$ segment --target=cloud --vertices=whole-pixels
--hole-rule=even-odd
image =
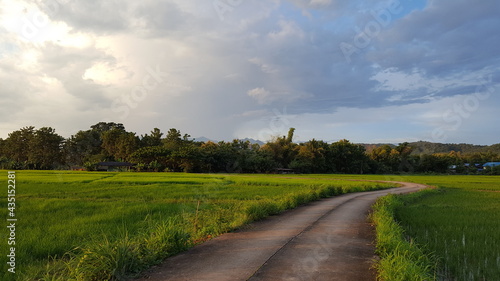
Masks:
[[[292,0],[288,1],[299,7],[305,11],[311,10],[323,10],[332,11],[334,8],[339,9],[344,9],[348,6],[349,2],[350,1],[338,0]]]
[[[275,100],[277,98],[272,96],[271,92],[263,88],[256,88],[249,91],[248,90],[248,95],[253,98],[257,100],[260,104],[264,104],[269,103]]]
[[[50,16],[53,21],[61,21],[76,29],[83,31],[101,34],[107,34],[120,31],[125,31],[129,25],[129,8],[132,4],[128,1],[100,1],[96,0],[78,1],[42,1],[38,2],[38,9]]]
[[[270,104],[277,101],[281,101],[283,103],[289,103],[299,99],[304,99],[312,96],[306,93],[280,91],[272,92],[264,88],[255,88],[248,91],[247,94],[254,99],[260,104]]]
[[[293,21],[283,21],[283,20],[278,23],[281,30],[277,31],[273,31],[268,34],[268,36],[271,40],[278,41],[285,41],[289,39],[290,38],[294,39],[295,38],[302,40],[303,39],[305,35],[303,31],[298,25],[298,24]]]
[[[490,144],[498,143],[498,139],[495,135],[486,133],[490,131],[499,131],[500,125],[496,122],[490,122],[491,118],[495,113],[495,105],[500,99],[497,94],[499,89],[495,88],[488,96],[486,91],[481,93],[481,98],[474,94],[442,98],[426,103],[420,103],[386,106],[366,109],[347,107],[338,108],[335,112],[310,113],[302,114],[290,114],[288,110],[278,111],[255,117],[241,126],[236,134],[239,138],[244,136],[255,138],[268,139],[272,136],[285,135],[289,127],[296,128],[297,135],[296,139],[300,141],[306,141],[313,138],[331,142],[346,138],[358,143],[396,143],[422,140],[436,142]]]
[[[478,71],[491,65],[491,59],[497,59],[500,52],[496,47],[500,42],[500,37],[494,36],[496,28],[500,24],[500,20],[497,16],[500,11],[500,7],[493,1],[486,1],[479,6],[469,1],[447,1],[431,1],[426,9],[413,13],[402,19],[392,28],[381,33],[377,42],[377,50],[370,55],[370,59],[385,68],[393,67],[407,72],[416,68],[425,70],[428,76],[438,76],[471,71]],[[461,15],[455,17],[448,15]]]
[[[263,73],[271,74],[278,73],[279,71],[278,67],[275,65],[270,64],[266,63],[263,59],[257,58],[252,58],[248,60],[250,61],[249,62],[253,63],[259,66]]]
[[[1,107],[0,137],[17,128],[31,124],[56,127],[65,136],[103,120],[122,122],[128,129],[144,134],[156,126],[165,130],[174,127],[197,136],[203,135],[215,139],[228,139],[244,131],[250,133],[249,124],[263,123],[265,128],[286,106],[290,123],[277,126],[285,131],[297,119],[305,136],[331,138],[336,133],[326,128],[342,128],[346,138],[352,136],[362,140],[362,132],[372,132],[363,122],[370,124],[383,136],[399,133],[410,138],[418,137],[426,121],[436,112],[424,107],[437,108],[449,101],[472,94],[484,85],[495,87],[500,83],[500,56],[498,31],[500,6],[493,0],[482,1],[480,5],[470,0],[416,1],[399,3],[402,11],[391,15],[390,22],[381,26],[370,37],[367,45],[353,53],[349,62],[340,48],[341,43],[355,44],[355,38],[378,23],[374,15],[398,1],[352,1],[342,0],[232,1],[222,15],[214,7],[212,1],[153,0],[139,1],[40,1],[6,0],[0,11],[0,81],[9,81],[0,87]],[[414,120],[404,116],[407,123],[376,117],[393,113],[408,114],[413,107],[419,110]],[[161,72],[162,78],[159,84],[149,82],[151,69]],[[139,98],[134,91],[142,87],[147,90]],[[353,115],[368,117],[356,123]],[[496,99],[490,99],[491,106],[500,105]],[[339,123],[331,122],[329,118],[345,120]],[[381,139],[373,129],[372,139]],[[263,116],[267,116],[265,121],[255,121]]]

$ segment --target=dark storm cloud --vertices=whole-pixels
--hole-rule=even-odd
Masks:
[[[420,68],[429,76],[445,76],[453,73],[478,71],[491,66],[498,67],[500,62],[500,49],[496,47],[500,44],[500,36],[498,32],[500,7],[497,1],[491,0],[482,2],[460,1],[433,1],[425,10],[416,12],[397,22],[391,30],[381,33],[377,45],[377,50],[370,54],[369,59],[386,68],[395,67],[402,71],[409,71],[415,68]]]

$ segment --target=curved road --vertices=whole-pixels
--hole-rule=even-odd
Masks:
[[[375,258],[375,252],[373,228],[367,220],[369,210],[378,197],[391,193],[409,193],[427,187],[421,184],[398,182],[390,182],[400,184],[402,187],[376,191],[346,194],[314,202],[252,224],[239,231],[222,235],[195,247],[182,254],[168,258],[161,264],[144,273],[143,281],[185,280],[208,280],[212,281],[259,280],[375,280],[375,272],[371,267]]]

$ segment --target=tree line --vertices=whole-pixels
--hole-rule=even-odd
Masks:
[[[81,130],[67,139],[57,134],[53,128],[47,127],[36,129],[32,126],[22,128],[9,134],[7,139],[0,139],[0,169],[70,169],[74,167],[83,167],[88,170],[96,170],[98,162],[113,161],[134,163],[134,171],[154,171],[228,173],[270,173],[280,169],[290,169],[299,173],[344,173],[349,174],[380,173],[449,173],[449,165],[457,165],[456,173],[475,173],[474,167],[467,167],[464,163],[482,163],[492,161],[500,161],[500,152],[490,151],[464,153],[457,151],[426,154],[422,153],[418,146],[406,142],[396,145],[367,146],[353,143],[345,139],[332,143],[314,139],[301,143],[293,142],[295,128],[291,128],[286,136],[277,136],[263,145],[240,140],[213,142],[199,142],[173,128],[165,134],[155,127],[149,134],[141,135],[127,131],[121,123],[101,122],[92,126],[86,131]]]

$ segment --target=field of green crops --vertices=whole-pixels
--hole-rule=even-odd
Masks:
[[[424,266],[429,265],[425,257],[419,254],[414,255],[405,253],[403,249],[411,248],[413,252],[421,250],[432,260],[428,269],[435,267],[431,275],[437,280],[500,280],[500,177],[496,176],[408,176],[403,180],[422,183],[437,187],[436,189],[423,191],[415,194],[399,196],[388,199],[385,203],[393,206],[393,216],[402,229],[404,237],[412,243],[394,247],[397,253],[388,255],[388,259],[384,261],[389,271],[383,273],[389,276],[400,276],[410,269],[405,269],[398,273],[389,272],[412,259],[416,261],[407,268],[415,268],[414,265],[420,263]],[[391,240],[386,233],[379,240]],[[414,280],[431,280],[428,278],[415,278]],[[419,249],[415,250],[414,245],[418,245]],[[405,280],[394,278],[387,280]],[[386,225],[382,223],[380,227]]]
[[[4,226],[0,232],[1,273],[0,280],[31,280],[35,279],[52,280],[92,280],[123,279],[140,271],[170,255],[180,252],[195,244],[248,223],[316,199],[351,192],[387,188],[388,184],[331,180],[332,176],[224,175],[161,173],[104,173],[45,171],[17,171],[16,176],[16,268],[16,275],[7,272],[6,256],[10,250],[7,241],[9,233]],[[0,215],[5,219],[8,214],[6,196],[2,196],[0,202]],[[7,195],[7,171],[1,171],[4,176],[5,195]]]
[[[426,192],[419,196],[411,196],[404,199],[405,205],[396,210],[396,219],[400,221],[407,234],[415,240],[418,244],[425,245],[424,249],[433,253],[438,259],[439,276],[451,280],[499,280],[500,276],[500,177],[466,177],[457,176],[455,177],[432,177],[418,179],[420,181],[440,188],[431,192]]]
[[[46,171],[17,171],[16,176],[16,275],[7,272],[6,256],[10,251],[8,243],[9,230],[4,227],[0,230],[1,280],[89,280],[124,279],[167,257],[220,234],[237,228],[247,223],[320,198],[344,193],[390,187],[386,184],[348,181],[348,179],[405,181],[422,183],[438,187],[437,189],[398,198],[394,216],[404,231],[405,238],[414,242],[437,261],[437,278],[452,280],[496,280],[500,273],[500,177],[490,176],[395,176],[365,175],[235,175],[167,173],[101,173]],[[6,196],[0,198],[0,215],[6,219],[8,213]],[[4,176],[5,196],[7,193],[7,171],[0,171]]]

